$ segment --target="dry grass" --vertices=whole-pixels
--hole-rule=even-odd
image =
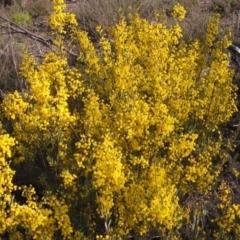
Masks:
[[[149,19],[151,22],[154,18],[154,11],[159,11],[157,10],[163,9],[163,4],[161,1],[153,0],[148,1],[144,0],[96,0],[90,0],[88,1],[79,1],[72,9],[70,4],[69,9],[75,13],[82,28],[90,33],[94,37],[98,36],[95,30],[96,26],[101,25],[105,30],[109,27],[114,25],[119,22],[123,15],[127,20],[129,13],[139,13],[143,17]]]
[[[19,70],[19,65],[21,62],[21,56],[24,50],[29,49],[34,53],[40,53],[39,44],[30,40],[24,36],[17,33],[11,32],[7,22],[0,21],[0,62],[0,91],[5,92],[17,90],[21,91],[26,88],[24,79],[18,74]],[[51,0],[27,0],[26,6],[22,6],[22,1],[18,0],[14,0],[10,6],[5,7],[1,6],[0,9],[0,15],[8,18],[20,25],[27,28],[31,28],[34,19],[39,17],[48,15],[52,9]],[[27,19],[24,17],[28,17]]]
[[[174,5],[179,2],[187,9],[188,15],[186,20],[182,24],[184,31],[185,39],[189,38],[194,38],[202,36],[206,28],[207,23],[210,13],[206,13],[202,14],[201,3],[197,0],[182,0],[178,1],[150,0],[151,1],[143,0],[90,0],[86,1],[79,1],[75,4],[70,4],[67,9],[75,13],[82,28],[88,32],[92,38],[97,38],[98,34],[95,30],[96,26],[101,25],[105,29],[119,22],[122,16],[128,19],[129,13],[139,13],[141,17],[148,19],[151,22],[156,20],[155,12],[161,13],[164,15],[169,13]]]
[[[52,5],[51,0],[27,0],[27,4],[24,7],[24,11],[28,12],[33,18],[49,15],[52,10]]]
[[[181,0],[177,1],[163,0],[108,0],[88,0],[80,1],[80,0],[75,3],[67,5],[69,10],[75,13],[82,28],[88,32],[93,39],[98,37],[98,35],[95,30],[96,26],[101,25],[105,30],[110,26],[115,25],[121,18],[123,15],[127,20],[129,13],[139,13],[141,17],[148,19],[150,22],[155,20],[155,12],[167,14],[177,2],[181,3],[188,11],[187,18],[183,21],[182,25],[184,33],[184,40],[188,39],[201,38],[206,30],[207,22],[212,15],[217,12],[221,14],[224,28],[231,28],[235,36],[234,40],[240,42],[240,38],[239,36],[240,32],[239,28],[240,22],[240,1],[236,0],[207,0],[203,1],[197,0]]]
[[[3,35],[4,33],[3,31],[2,34],[0,44],[0,87],[1,91],[5,92],[17,90],[21,90],[25,87],[24,84],[23,78],[19,76],[18,71],[19,65],[21,61],[22,47],[24,46],[14,40],[12,35]]]

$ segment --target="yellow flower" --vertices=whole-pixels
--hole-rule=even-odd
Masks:
[[[178,3],[173,7],[172,16],[174,17],[178,20],[181,21],[185,18],[186,12],[185,8],[181,5]]]

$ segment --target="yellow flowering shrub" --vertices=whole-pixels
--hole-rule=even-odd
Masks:
[[[12,178],[14,174],[14,172],[10,167],[10,162],[7,160],[10,159],[12,155],[11,153],[11,149],[15,144],[15,140],[7,134],[2,130],[2,124],[0,127],[0,168],[1,172],[0,179],[0,198],[1,214],[4,214],[4,210],[6,206],[7,203],[11,202],[11,197],[12,199],[11,193],[14,189],[15,188],[12,182]]]
[[[231,204],[224,210],[222,215],[220,219],[217,220],[220,231],[215,231],[214,236],[219,239],[220,238],[224,236],[229,238],[234,237],[238,238],[238,237],[240,233],[240,205],[238,204]]]
[[[27,80],[29,87],[24,93],[8,93],[1,106],[3,118],[11,123],[11,137],[5,136],[7,148],[0,146],[11,160],[17,177],[22,166],[26,166],[25,174],[30,174],[32,168],[38,170],[30,181],[34,186],[23,187],[20,191],[26,201],[20,205],[17,198],[10,207],[5,204],[2,213],[0,233],[8,232],[12,236],[27,236],[36,239],[78,239],[91,238],[108,239],[112,236],[123,238],[132,233],[142,237],[152,231],[156,231],[164,238],[178,239],[178,232],[189,218],[186,214],[189,208],[182,204],[186,197],[196,192],[204,196],[211,192],[215,185],[226,156],[221,152],[221,148],[230,149],[228,141],[222,137],[219,126],[227,121],[236,110],[235,101],[235,88],[232,83],[233,72],[228,69],[228,55],[223,51],[230,43],[228,34],[219,39],[216,15],[211,22],[204,42],[195,40],[188,44],[182,40],[182,30],[178,23],[168,26],[160,22],[152,24],[136,15],[131,17],[128,24],[124,19],[117,25],[109,29],[107,34],[99,27],[100,41],[95,45],[85,32],[78,28],[74,15],[64,12],[64,1],[54,0],[54,11],[49,20],[55,43],[60,49],[46,54],[42,62],[38,64],[30,54],[24,55],[20,72]],[[67,54],[62,47],[74,43],[79,51],[75,66],[69,66]],[[9,184],[9,189],[4,188],[2,183],[0,192],[7,202],[13,192],[14,186]],[[186,12],[179,4],[173,9],[173,16],[181,21]],[[36,182],[44,189],[42,197],[33,189]],[[14,173],[7,164],[6,175],[11,179]],[[17,144],[10,156],[8,148],[13,145],[13,137]]]
[[[47,198],[40,203],[36,200],[36,191],[30,186],[23,186],[22,195],[26,200],[26,204],[22,205],[15,201],[14,193],[17,189],[17,186],[13,184],[14,171],[10,167],[10,160],[12,156],[12,147],[18,144],[15,140],[3,131],[1,125],[0,134],[0,168],[1,172],[0,179],[0,236],[7,231],[9,234],[10,239],[24,239],[24,234],[19,231],[21,227],[25,229],[25,236],[32,237],[35,239],[52,239],[55,233],[59,228],[61,231],[63,236],[68,235],[72,230],[67,213],[69,208],[57,199],[53,201],[54,196],[51,196],[51,201],[47,199]]]

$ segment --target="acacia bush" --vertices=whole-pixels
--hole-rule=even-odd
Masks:
[[[0,188],[0,235],[16,239],[122,239],[128,236],[147,237],[156,234],[163,239],[181,239],[187,237],[194,239],[209,237],[226,237],[240,234],[238,219],[240,204],[232,201],[229,186],[221,177],[222,170],[232,148],[230,140],[221,133],[220,126],[228,121],[236,109],[235,101],[236,97],[235,88],[232,82],[233,71],[228,69],[229,57],[225,50],[231,43],[229,34],[220,34],[218,28],[218,15],[214,16],[209,23],[204,41],[195,40],[188,44],[182,40],[182,32],[179,22],[184,18],[185,10],[181,5],[175,5],[172,12],[175,22],[172,26],[159,21],[151,23],[135,14],[129,17],[128,23],[124,18],[115,26],[110,28],[107,33],[99,26],[97,30],[101,36],[98,44],[93,44],[85,31],[79,29],[75,15],[64,11],[65,5],[62,0],[53,0],[54,11],[49,18],[49,23],[56,48],[46,54],[41,64],[37,63],[32,56],[26,53],[19,72],[26,78],[29,87],[23,92],[8,93],[1,104],[2,113],[1,117],[2,123],[9,122],[2,127],[0,138],[0,165],[1,169]],[[63,50],[71,45],[79,49],[78,57],[74,65],[69,66],[67,52]],[[199,199],[192,201],[186,201],[197,194]],[[236,177],[239,172],[235,169]]]

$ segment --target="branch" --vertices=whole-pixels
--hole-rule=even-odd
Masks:
[[[6,28],[10,28],[11,31],[13,31],[13,33],[18,33],[26,35],[27,37],[39,42],[49,48],[52,49],[52,46],[59,48],[59,47],[55,45],[53,41],[49,38],[50,39],[46,39],[38,35],[37,35],[30,31],[25,28],[22,27],[16,23],[7,18],[0,15],[0,19],[4,20],[5,21],[9,24],[9,26],[5,26],[1,24],[0,25],[1,27]],[[65,51],[72,56],[77,57],[78,57],[78,54],[75,53],[68,49],[64,47],[63,50]]]

